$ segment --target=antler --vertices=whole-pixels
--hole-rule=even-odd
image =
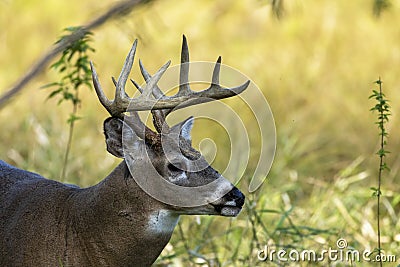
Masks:
[[[248,86],[251,81],[247,81],[241,85],[233,88],[225,88],[219,85],[219,77],[220,73],[221,57],[219,57],[215,65],[212,76],[212,81],[210,87],[202,91],[194,91],[190,89],[188,78],[189,74],[189,52],[186,37],[183,36],[180,71],[180,83],[178,93],[171,97],[164,94],[157,85],[159,80],[170,65],[170,61],[166,62],[152,77],[144,67],[141,61],[139,61],[141,72],[147,84],[142,88],[135,82],[131,80],[141,94],[135,98],[130,98],[125,91],[125,86],[132,67],[137,45],[136,39],[127,57],[117,82],[113,77],[113,81],[116,88],[114,101],[109,100],[105,95],[99,81],[98,76],[92,63],[90,63],[94,87],[97,95],[101,103],[112,116],[122,118],[125,112],[131,112],[138,120],[139,118],[137,111],[146,110],[152,110],[154,126],[158,132],[168,132],[169,128],[165,122],[165,117],[173,110],[214,100],[232,97],[244,91]],[[135,127],[143,132],[152,131],[142,123]]]
[[[248,86],[250,82],[249,80],[239,86],[232,88],[225,88],[219,85],[219,81],[221,61],[221,57],[218,58],[213,71],[212,80],[210,87],[202,91],[197,92],[192,90],[189,85],[189,52],[186,38],[183,34],[183,38],[181,54],[180,75],[180,83],[178,93],[171,97],[165,96],[157,85],[153,87],[153,96],[160,101],[175,101],[171,108],[167,104],[162,110],[152,110],[154,125],[158,132],[168,132],[169,128],[165,121],[166,116],[173,110],[183,108],[189,106],[207,102],[214,100],[232,97],[244,91]],[[155,78],[151,76],[145,68],[140,60],[139,61],[140,69],[147,85]],[[141,92],[143,91],[135,81],[131,80],[137,89]]]
[[[157,83],[170,64],[170,61],[163,65],[147,84],[145,88],[143,88],[143,92],[138,98],[130,98],[125,91],[125,86],[132,67],[137,45],[137,41],[136,39],[127,57],[124,65],[122,69],[116,85],[115,97],[113,101],[110,101],[105,95],[100,84],[97,73],[91,61],[90,65],[92,72],[92,77],[97,96],[102,104],[112,116],[119,117],[125,112],[133,111],[157,109],[164,107],[156,102],[155,98],[151,98],[152,89]]]

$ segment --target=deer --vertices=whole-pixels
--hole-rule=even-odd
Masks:
[[[170,64],[169,60],[153,76],[145,69],[143,63],[139,61],[140,69],[145,81],[143,86],[131,80],[139,92],[139,97],[131,97],[126,93],[125,88],[134,60],[137,44],[135,40],[122,68],[118,80],[112,79],[115,86],[115,97],[112,101],[106,97],[93,64],[90,62],[94,87],[99,101],[110,115],[103,124],[107,152],[123,160],[108,176],[95,185],[84,188],[45,178],[38,174],[17,168],[0,160],[0,266],[151,266],[168,243],[181,215],[211,215],[234,217],[241,212],[246,197],[243,193],[206,162],[201,153],[192,146],[191,133],[194,123],[193,116],[173,126],[168,125],[166,118],[172,111],[189,106],[238,95],[248,87],[249,81],[233,88],[225,88],[219,84],[221,57],[215,63],[210,87],[202,91],[193,91],[189,85],[189,52],[186,37],[183,35],[178,93],[169,97],[156,85]],[[154,131],[141,120],[138,111],[147,111],[152,114]]]

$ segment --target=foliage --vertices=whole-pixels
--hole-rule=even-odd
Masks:
[[[79,96],[79,90],[83,87],[91,88],[91,71],[89,65],[89,52],[94,52],[95,50],[91,47],[92,37],[92,33],[87,31],[82,38],[70,44],[63,52],[59,60],[52,64],[51,68],[57,71],[62,76],[60,81],[47,84],[42,88],[57,87],[48,96],[48,98],[59,97],[58,105],[59,104],[65,101],[72,103],[72,110],[67,121],[69,128],[69,136],[65,152],[63,168],[62,169],[61,180],[64,182],[67,168],[69,154],[72,143],[72,139],[75,122],[81,118],[77,115],[78,107],[80,106],[81,100]],[[67,32],[67,34],[62,36],[56,43],[60,43],[72,33],[80,29],[80,27],[69,27],[63,30]]]
[[[373,13],[376,17],[380,17],[382,12],[390,7],[391,4],[391,0],[374,0],[373,3]]]
[[[68,101],[71,102],[73,106],[78,106],[81,101],[79,97],[79,88],[83,85],[91,89],[91,73],[89,65],[89,56],[88,52],[92,52],[96,51],[90,46],[92,32],[87,32],[84,37],[73,43],[64,50],[59,60],[52,64],[51,68],[57,71],[62,76],[59,82],[50,83],[44,86],[44,88],[51,87],[57,87],[49,94],[48,98],[59,97],[58,105],[64,101]],[[67,34],[62,36],[56,43],[62,42],[69,34],[79,30],[80,27],[69,27],[63,30],[67,32]],[[69,121],[77,120],[71,117]]]
[[[381,242],[381,235],[380,218],[381,214],[380,209],[380,198],[382,194],[381,190],[382,178],[382,171],[386,170],[390,170],[385,161],[385,157],[390,152],[385,149],[387,142],[388,133],[387,133],[385,125],[389,122],[390,110],[389,101],[385,97],[382,90],[382,82],[380,78],[375,82],[379,87],[379,91],[373,89],[373,94],[368,98],[372,98],[376,100],[376,105],[369,110],[378,112],[378,121],[375,123],[378,125],[380,140],[380,147],[376,154],[377,154],[380,160],[379,162],[378,177],[378,188],[371,188],[373,191],[373,196],[377,196],[377,239],[378,237],[377,243],[378,245],[377,252],[380,256],[382,251]],[[382,266],[382,260],[379,260],[380,266]]]

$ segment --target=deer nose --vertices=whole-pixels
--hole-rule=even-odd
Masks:
[[[236,205],[242,207],[244,203],[245,199],[245,197],[244,195],[238,188],[234,187],[231,191],[227,193],[226,197],[227,199],[235,201]]]

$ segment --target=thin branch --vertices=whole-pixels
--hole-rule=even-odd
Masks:
[[[40,73],[55,56],[61,52],[67,47],[74,42],[82,38],[87,32],[92,30],[102,25],[109,20],[112,19],[129,14],[133,8],[139,5],[151,2],[153,0],[126,0],[118,3],[112,7],[106,12],[85,25],[70,35],[66,37],[60,42],[56,43],[50,51],[45,54],[35,63],[33,65],[30,70],[15,83],[15,85],[5,92],[0,98],[0,109],[4,107],[7,102],[18,93],[36,76]]]

